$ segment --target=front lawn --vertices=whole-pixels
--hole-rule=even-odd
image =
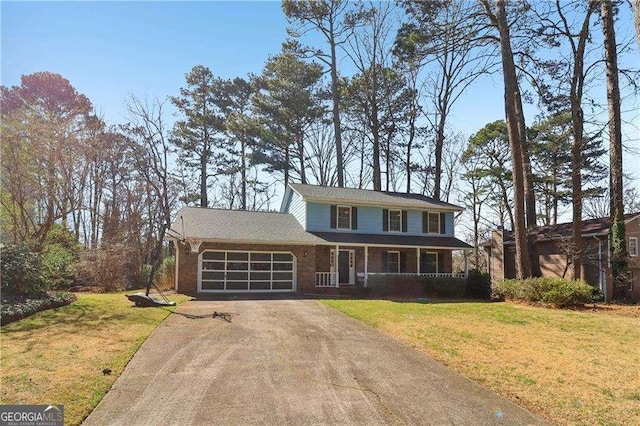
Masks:
[[[423,352],[477,382],[556,424],[640,424],[640,307],[603,308],[597,311],[572,311],[549,309],[509,303],[407,303],[379,300],[325,300],[325,304],[335,308],[384,332]]]
[[[123,292],[107,294],[80,294],[74,304],[53,310],[45,311],[2,328],[0,341],[1,355],[0,360],[1,404],[62,404],[65,408],[65,424],[80,424],[106,393],[140,346],[154,329],[169,315],[173,308],[134,308]],[[177,296],[172,299],[180,302],[185,300],[186,296]]]

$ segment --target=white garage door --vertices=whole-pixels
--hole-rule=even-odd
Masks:
[[[200,253],[198,290],[202,292],[278,292],[295,291],[295,283],[296,259],[290,252],[234,251],[220,251],[208,250]]]

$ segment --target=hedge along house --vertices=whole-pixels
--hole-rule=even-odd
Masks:
[[[429,277],[465,277],[467,270],[453,272],[452,252],[459,249],[465,252],[472,247],[454,237],[454,214],[463,208],[415,194],[390,193],[368,190],[325,187],[291,183],[285,190],[280,212],[256,212],[187,207],[181,208],[171,228],[181,235],[176,239],[176,290],[181,293],[194,294],[237,292],[341,292],[348,288],[365,287],[371,275],[417,275]]]
[[[610,234],[611,222],[609,218],[601,218],[582,221],[582,259],[583,275],[586,282],[602,291],[607,302],[613,299],[614,285],[609,257],[611,247]],[[572,278],[573,272],[571,257],[573,234],[572,222],[539,227],[536,231],[536,242],[541,270],[543,276]],[[488,259],[489,271],[494,284],[504,279],[515,278],[515,243],[512,231],[494,230],[490,241],[483,244]],[[630,301],[640,301],[640,259],[639,255],[640,225],[640,212],[625,215],[626,240],[628,255],[628,281],[624,292]]]

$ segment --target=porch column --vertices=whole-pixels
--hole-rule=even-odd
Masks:
[[[469,277],[468,276],[468,250],[464,250],[464,264],[465,278]]]
[[[368,281],[368,246],[365,245],[364,250],[364,287],[367,287]]]
[[[420,272],[420,248],[416,248],[417,264],[417,273],[419,276]]]
[[[336,245],[335,250],[335,270],[336,288],[340,287],[339,286],[339,245]]]

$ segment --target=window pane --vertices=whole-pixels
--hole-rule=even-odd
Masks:
[[[202,289],[205,290],[224,290],[224,282],[222,281],[203,281],[202,284]]]
[[[292,261],[293,259],[292,255],[288,253],[277,253],[273,254],[273,260],[276,261]]]
[[[223,252],[207,251],[209,252],[204,252],[202,255],[203,260],[224,260],[225,258],[225,253]]]
[[[227,275],[227,280],[234,280],[234,281],[238,280],[242,280],[246,281],[248,278],[248,276],[247,272],[228,272]]]
[[[205,280],[224,280],[224,277],[225,273],[223,272],[203,272],[202,275],[202,279]]]
[[[292,280],[292,272],[274,272],[273,275],[273,279],[276,280]]]
[[[338,207],[337,210],[338,217],[337,224],[338,229],[351,229],[351,207]]]
[[[226,290],[247,290],[248,288],[248,282],[244,281],[246,282],[227,282]]]
[[[252,262],[251,265],[251,270],[258,271],[267,271],[271,270],[271,265],[270,261],[269,263],[263,262],[265,263],[256,263]]]
[[[252,281],[250,284],[250,289],[253,290],[269,290],[270,288],[270,282],[268,281]]]
[[[431,233],[440,233],[439,213],[429,213],[429,225],[428,232]]]
[[[203,270],[217,270],[221,271],[225,269],[225,263],[224,261],[220,262],[216,262],[206,261],[202,263],[203,267],[202,265]]]
[[[239,252],[241,253],[235,252],[228,252],[227,255],[227,259],[230,260],[248,260],[248,253],[244,252]]]
[[[273,270],[280,271],[289,271],[293,270],[293,264],[291,263],[274,263],[273,266]]]
[[[399,271],[399,253],[397,252],[387,252],[387,272],[392,273],[398,273]]]
[[[248,263],[242,262],[228,262],[227,265],[227,269],[230,270],[247,270],[248,268]]]
[[[271,272],[251,272],[250,276],[251,278],[251,280],[270,280],[271,278]]]
[[[401,231],[401,211],[399,210],[389,210],[389,230],[392,231]]]
[[[251,253],[251,261],[255,261],[270,262],[271,260],[271,253]]]

